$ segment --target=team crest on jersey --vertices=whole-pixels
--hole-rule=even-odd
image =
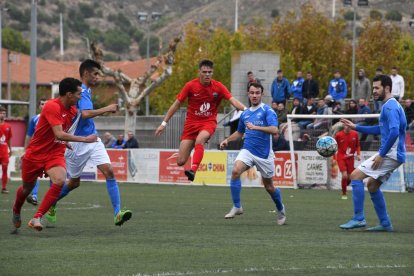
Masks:
[[[213,92],[213,94],[212,94],[215,99],[218,97],[218,92]]]
[[[212,112],[209,111],[211,106],[210,103],[206,102],[204,102],[200,107],[200,109],[199,107],[200,112],[195,111],[195,115],[200,116],[205,116],[207,117],[212,115]]]

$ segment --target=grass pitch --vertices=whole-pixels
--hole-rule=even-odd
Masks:
[[[9,183],[10,195],[0,194],[0,275],[214,275],[379,275],[412,275],[414,267],[414,235],[413,194],[385,193],[389,210],[395,229],[395,233],[367,233],[360,230],[346,231],[339,229],[338,225],[347,221],[352,214],[352,199],[342,200],[338,191],[313,190],[281,190],[287,213],[287,226],[278,226],[275,219],[274,206],[264,189],[243,188],[242,201],[245,213],[232,220],[222,218],[231,206],[229,189],[224,187],[210,187],[120,184],[123,205],[133,210],[133,218],[121,227],[114,227],[112,209],[104,183],[83,182],[79,188],[59,203],[57,225],[53,228],[47,228],[38,233],[27,228],[26,224],[35,211],[33,206],[25,204],[22,212],[23,224],[18,235],[11,235],[11,207],[18,182]],[[366,199],[366,215],[369,226],[376,225],[377,221],[368,193]],[[42,181],[40,191],[41,198],[49,185]]]

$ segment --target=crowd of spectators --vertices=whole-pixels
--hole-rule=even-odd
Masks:
[[[110,132],[105,132],[105,133],[102,140],[105,146],[105,148],[122,149],[135,148],[139,148],[139,144],[137,139],[132,131],[128,131],[127,135],[128,139],[124,139],[124,134],[119,134],[116,139]]]

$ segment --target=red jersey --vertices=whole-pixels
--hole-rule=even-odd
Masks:
[[[338,160],[343,159],[353,158],[355,154],[356,151],[358,156],[359,154],[360,156],[360,143],[359,139],[358,134],[356,131],[352,130],[347,134],[342,130],[336,134],[335,139],[337,141],[338,147],[337,158]]]
[[[9,147],[8,144],[12,136],[12,134],[11,125],[5,122],[2,124],[0,124],[0,156],[3,156],[7,155],[8,156]]]
[[[63,156],[66,148],[64,141],[57,140],[53,132],[52,127],[58,125],[62,125],[63,130],[67,132],[72,124],[73,120],[77,114],[77,110],[75,106],[66,109],[59,98],[47,101],[40,115],[38,123],[34,134],[25,153],[25,157],[34,161],[44,161],[52,157]]]
[[[210,86],[204,86],[200,83],[199,79],[194,79],[186,84],[182,90],[177,96],[176,99],[182,103],[187,97],[188,99],[187,115],[186,119],[187,121],[196,122],[201,122],[216,121],[217,113],[220,103],[223,98],[228,100],[233,97],[226,87],[221,83],[215,80],[211,80]]]

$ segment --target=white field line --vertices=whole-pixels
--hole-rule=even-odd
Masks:
[[[80,204],[76,203],[68,202],[61,202],[63,203],[59,203],[59,209],[66,210],[86,210],[93,209],[102,208],[102,206],[98,204],[93,204],[87,203],[86,206],[76,206]],[[33,206],[33,208],[22,208],[22,211],[32,211],[37,209],[37,206]],[[0,209],[0,212],[10,212],[12,207],[11,205],[9,209]],[[25,203],[26,206],[30,204],[26,203]],[[70,206],[64,206],[66,205],[72,205]]]
[[[371,265],[357,264],[353,266],[335,265],[331,265],[318,267],[314,266],[305,268],[297,267],[284,268],[282,267],[276,267],[262,268],[254,267],[242,269],[232,270],[234,269],[217,269],[196,271],[174,272],[170,272],[146,273],[142,273],[132,274],[132,276],[181,276],[194,275],[217,274],[239,273],[252,272],[263,272],[286,271],[300,271],[323,270],[331,271],[336,270],[353,270],[386,269],[407,268],[411,266],[402,264],[380,265]],[[119,274],[119,276],[125,275],[123,274]]]

